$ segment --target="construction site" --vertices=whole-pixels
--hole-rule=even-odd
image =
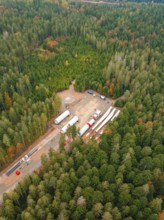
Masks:
[[[115,102],[111,99],[105,97],[91,90],[87,90],[78,100],[77,96],[73,96],[73,94],[65,94],[62,100],[63,100],[63,110],[60,114],[54,121],[55,127],[59,129],[62,134],[65,134],[67,130],[70,126],[75,125],[78,131],[78,135],[83,138],[83,140],[87,141],[93,137],[94,136],[97,140],[103,132],[107,123],[114,120],[119,114],[120,110],[113,106]],[[67,102],[69,99],[69,103]]]

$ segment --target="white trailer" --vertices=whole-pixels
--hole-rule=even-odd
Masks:
[[[70,113],[67,109],[65,112],[64,112],[54,120],[55,124],[58,124],[62,121],[71,114]]]
[[[112,121],[119,115],[120,111],[121,110],[118,110],[111,120]]]
[[[87,124],[89,125],[90,128],[95,122],[94,118],[93,120],[92,118],[90,121],[89,120]]]
[[[103,124],[99,124],[101,125],[96,129],[96,133],[97,132],[110,120],[113,116],[116,109],[114,108],[108,116],[102,123]]]
[[[83,136],[88,129],[89,129],[89,125],[87,124],[85,124],[79,131],[79,136]]]
[[[77,116],[75,116],[61,129],[61,133],[64,133],[62,134],[66,133],[67,129],[72,126],[77,122],[79,121],[77,120],[79,120]]]
[[[79,134],[81,136],[83,136],[88,129],[96,122],[94,121],[96,120],[92,119],[90,121],[89,120],[87,124],[86,124],[80,129]]]
[[[105,118],[109,115],[109,114],[112,109],[112,107],[109,107],[109,108],[99,120],[92,128],[93,131]]]
[[[101,115],[102,114],[101,110],[96,110],[93,116],[94,119],[98,119]]]
[[[68,124],[66,127],[66,125],[61,129],[61,133],[64,134],[65,134],[68,128],[67,129]]]

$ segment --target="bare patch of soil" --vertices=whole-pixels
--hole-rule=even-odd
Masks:
[[[76,92],[74,89],[74,81],[69,87],[69,88],[65,90],[58,93],[58,96],[61,98],[62,102],[62,109],[61,109],[62,111],[70,106],[71,106],[80,101],[84,95],[84,93]],[[70,103],[67,102],[70,100]]]
[[[159,213],[159,220],[164,220],[164,211],[163,211]]]

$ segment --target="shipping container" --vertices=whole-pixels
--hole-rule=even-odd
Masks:
[[[65,134],[68,128],[72,126],[77,122],[79,121],[77,120],[79,120],[77,116],[75,116],[61,129],[61,133]]]
[[[71,114],[70,113],[67,109],[66,111],[61,114],[61,115],[56,118],[54,122],[56,123],[54,124],[58,124],[62,121]]]
[[[79,131],[79,136],[83,136],[88,129],[89,129],[89,125],[87,124],[85,124]]]

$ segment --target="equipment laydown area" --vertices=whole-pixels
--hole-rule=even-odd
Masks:
[[[68,128],[73,125],[76,125],[79,131],[78,134],[80,137],[84,136],[84,139],[95,136],[97,140],[102,133],[103,133],[105,125],[110,121],[113,121],[119,114],[120,112],[121,111],[113,106],[113,101],[102,96],[90,90],[88,90],[85,94],[83,98],[77,103],[75,105],[72,103],[68,105],[64,105],[68,108],[64,111],[54,120],[54,122],[59,129],[62,134],[66,133]],[[65,97],[65,100],[67,100],[67,97]]]

